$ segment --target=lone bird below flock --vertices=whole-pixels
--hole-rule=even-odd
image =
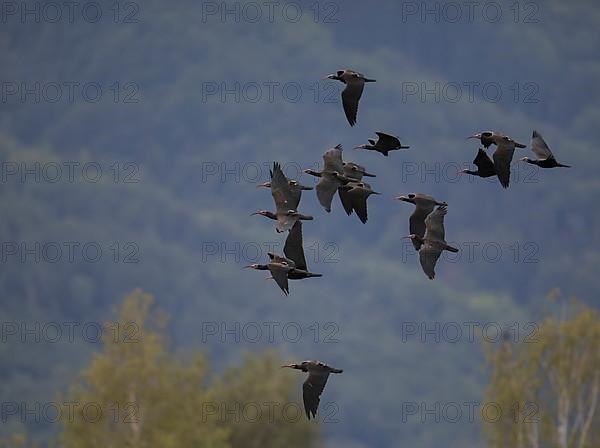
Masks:
[[[424,238],[414,234],[404,238],[420,241],[423,244],[419,251],[419,256],[421,267],[429,279],[435,279],[435,268],[437,261],[444,250],[452,252],[458,252],[458,249],[448,245],[445,240],[444,217],[447,213],[447,206],[440,206],[425,218],[426,231]]]
[[[409,149],[411,146],[403,146],[397,136],[392,135],[381,132],[375,132],[378,137],[378,140],[368,139],[369,144],[362,144],[355,147],[354,149],[363,149],[367,150],[376,151],[382,154],[387,157],[390,151],[394,150],[398,150]]]
[[[272,195],[276,206],[276,212],[274,213],[266,210],[262,210],[254,213],[251,215],[261,215],[277,221],[276,231],[280,233],[292,228],[295,223],[299,220],[313,220],[313,216],[304,215],[298,212],[297,208],[299,204],[302,190],[309,189],[313,187],[306,187],[301,185],[294,181],[290,181],[284,174],[279,164],[275,162],[271,171],[271,182],[267,184],[270,186]]]
[[[303,399],[306,416],[310,420],[312,415],[313,419],[316,415],[320,401],[320,397],[328,380],[329,375],[332,373],[338,374],[343,373],[343,369],[337,369],[329,366],[319,361],[304,361],[299,364],[289,364],[280,367],[285,368],[290,368],[300,370],[309,374],[307,379],[303,384]]]
[[[399,196],[394,199],[407,202],[415,205],[415,209],[409,219],[409,230],[411,235],[415,235],[419,238],[413,238],[412,242],[416,250],[419,250],[423,244],[422,239],[425,235],[426,229],[425,220],[429,214],[433,211],[436,205],[441,206],[447,206],[447,202],[440,202],[428,195],[420,193],[412,193],[405,196]]]
[[[531,150],[540,158],[532,160],[527,157],[523,157],[521,161],[536,165],[542,168],[568,167],[572,166],[562,164],[557,162],[552,152],[540,134],[534,130],[531,141]]]
[[[338,80],[347,85],[341,94],[342,98],[343,107],[345,114],[350,126],[355,126],[357,119],[357,113],[359,101],[362,95],[365,83],[370,82],[376,82],[376,80],[367,78],[363,75],[355,71],[346,69],[347,70],[339,70],[334,74],[327,75],[324,79]]]

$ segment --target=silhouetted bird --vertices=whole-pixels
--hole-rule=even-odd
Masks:
[[[480,140],[482,144],[486,149],[490,147],[491,144],[494,144],[498,145],[498,142],[504,139],[506,136],[502,133],[495,131],[484,131],[472,135],[468,137],[468,139],[475,138]],[[527,146],[522,144],[515,142],[515,147],[520,148],[524,148]]]
[[[478,170],[474,171],[468,169],[464,169],[460,172],[463,173],[473,175],[484,178],[495,176],[496,172],[493,161],[489,157],[485,151],[480,147],[476,156],[472,163],[477,166]]]
[[[339,187],[340,193],[340,198],[344,207],[344,208],[348,215],[354,210],[362,223],[364,224],[368,221],[367,204],[367,200],[369,196],[373,194],[380,195],[381,193],[372,190],[371,186],[365,182],[351,182]]]
[[[337,146],[326,151],[323,156],[324,163],[324,167],[322,171],[315,171],[311,169],[304,170],[305,173],[321,178],[316,187],[317,198],[327,212],[331,212],[331,205],[333,197],[340,186],[349,181],[343,174],[344,171],[342,157],[342,145],[338,144]]]
[[[378,137],[378,140],[368,139],[369,144],[362,144],[355,147],[354,149],[364,149],[378,152],[382,154],[387,157],[390,151],[396,150],[407,149],[411,147],[407,146],[403,146],[397,136],[392,135],[381,132],[375,132]]]
[[[366,78],[365,76],[355,71],[346,69],[347,70],[339,70],[334,74],[327,75],[324,79],[338,80],[347,85],[342,92],[342,101],[345,114],[348,121],[351,126],[356,125],[357,117],[358,104],[363,92],[365,82],[375,82],[375,80]]]
[[[419,239],[412,239],[412,242],[416,250],[420,249],[422,245],[421,239],[425,236],[426,229],[425,220],[428,215],[433,211],[436,205],[441,206],[447,205],[447,202],[440,202],[428,195],[420,193],[412,193],[405,196],[399,196],[394,199],[407,202],[415,205],[415,209],[409,219],[409,232],[421,238]]]
[[[534,160],[524,157],[520,160],[536,165],[542,168],[571,167],[571,166],[557,162],[552,152],[540,134],[534,130],[532,135],[531,146],[532,151],[540,158]]]
[[[420,263],[423,270],[430,280],[435,278],[435,266],[442,252],[445,250],[452,252],[458,252],[458,249],[450,246],[445,242],[444,217],[447,212],[447,206],[440,206],[429,214],[425,220],[426,230],[425,237],[422,238],[417,235],[413,234],[405,238],[415,239],[420,240],[423,244],[419,252]]]
[[[338,374],[343,373],[343,369],[337,369],[329,366],[319,361],[304,361],[299,364],[290,364],[282,366],[282,368],[290,368],[300,370],[309,374],[307,379],[303,384],[303,399],[306,416],[310,420],[312,415],[313,419],[316,415],[320,401],[320,397],[328,380],[329,375],[332,373]]]

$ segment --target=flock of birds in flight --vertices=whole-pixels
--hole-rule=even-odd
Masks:
[[[298,280],[323,276],[308,270],[303,248],[302,221],[313,220],[312,216],[300,213],[298,209],[303,191],[313,189],[285,176],[279,163],[274,162],[270,171],[271,181],[258,185],[270,189],[275,203],[275,212],[264,210],[253,213],[277,221],[275,230],[279,233],[288,232],[282,255],[268,252],[270,260],[267,264],[252,264],[244,267],[271,272],[267,279],[273,279],[287,297],[289,290],[288,280]],[[337,192],[343,208],[349,217],[354,212],[363,224],[368,221],[367,200],[372,195],[380,195],[362,178],[377,177],[358,164],[343,160],[341,144],[323,153],[324,166],[321,172],[306,168],[305,173],[319,178],[316,188],[317,199],[326,212],[331,212],[331,205]],[[436,264],[443,251],[458,252],[457,248],[448,245],[445,239],[444,219],[448,211],[448,204],[423,193],[412,193],[395,199],[413,204],[415,208],[409,219],[409,235],[403,238],[410,239],[419,255],[419,259],[422,269],[429,279],[434,279]],[[502,187],[508,188],[510,179],[510,167],[516,147],[522,149],[527,147],[498,131],[486,131],[472,134],[468,139],[478,139],[483,147],[479,149],[473,162],[478,171],[464,169],[461,173],[486,178],[496,176]],[[303,397],[305,412],[308,419],[316,415],[321,395],[330,374],[344,372],[319,361],[304,361],[299,364],[289,364],[281,367],[296,369],[309,374],[303,385]],[[356,124],[358,105],[366,83],[376,82],[353,70],[340,70],[323,79],[339,80],[346,85],[341,95],[344,112],[351,127]],[[520,160],[542,168],[571,167],[558,162],[541,135],[534,129],[530,145],[537,159],[524,157]],[[376,131],[377,140],[372,139],[354,148],[378,152],[387,157],[390,151],[407,149],[396,136]],[[485,151],[493,145],[495,149],[491,158]]]

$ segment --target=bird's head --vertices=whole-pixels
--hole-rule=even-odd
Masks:
[[[251,214],[250,216],[259,215],[269,218],[276,219],[276,215],[272,212],[267,210],[261,210]]]
[[[344,72],[343,70],[338,70],[335,74],[331,74],[327,75],[321,79],[339,80],[341,80],[342,74],[343,76]]]
[[[246,266],[245,266],[241,269],[250,269],[261,270],[265,270],[269,268],[265,265],[259,264],[251,264]]]
[[[300,364],[292,363],[290,364],[282,365],[281,368],[289,368],[302,370],[302,366]]]
[[[290,180],[289,183],[289,185],[292,189],[297,190],[313,190],[313,187],[307,186],[301,184],[295,180]]]
[[[401,238],[402,239],[409,239],[413,241],[422,242],[426,239],[415,234],[412,234]]]
[[[411,194],[399,196],[395,198],[394,199],[415,204],[415,199],[416,195],[413,193],[411,193]]]

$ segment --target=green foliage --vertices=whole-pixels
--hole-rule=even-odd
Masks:
[[[600,317],[595,310],[574,302],[567,311],[564,307],[560,317],[549,316],[541,324],[534,340],[520,345],[514,345],[507,341],[497,347],[487,346],[488,361],[492,367],[492,375],[487,391],[488,402],[496,402],[503,411],[500,421],[483,423],[491,448],[512,447],[522,448],[549,447],[569,447],[592,448],[600,444],[600,362]]]
[[[269,447],[289,446],[306,447],[315,446],[318,434],[313,425],[304,420],[297,424],[287,425],[279,418],[272,419],[267,417],[250,421],[248,416],[240,410],[250,403],[277,402],[280,407],[286,405],[296,384],[277,370],[277,358],[271,353],[249,359],[240,368],[232,368],[211,387],[209,379],[207,360],[198,354],[189,362],[184,362],[181,357],[169,351],[165,333],[166,315],[153,308],[154,298],[138,290],[126,298],[118,312],[118,322],[123,326],[134,324],[136,329],[129,342],[115,339],[112,331],[114,323],[107,323],[103,339],[103,350],[96,355],[77,383],[73,386],[65,403],[80,403],[73,417],[64,419],[64,429],[61,440],[66,448],[122,446],[137,447],[176,447],[187,446],[221,448],[252,446]],[[69,410],[66,406],[62,414],[69,415]],[[225,414],[225,409],[233,410],[233,414]]]

